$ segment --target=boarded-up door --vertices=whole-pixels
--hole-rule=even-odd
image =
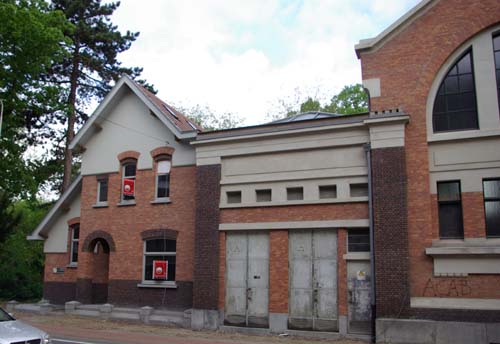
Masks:
[[[289,328],[293,329],[327,331],[338,331],[337,286],[337,236],[335,231],[329,230],[308,230],[306,231],[290,231],[290,285]]]
[[[268,305],[269,283],[269,237],[268,233],[228,233],[226,241],[226,285],[225,308],[225,323],[229,325],[256,327],[268,327]]]

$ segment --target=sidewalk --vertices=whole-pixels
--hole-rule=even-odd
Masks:
[[[364,344],[360,341],[346,340],[331,341],[290,337],[268,336],[256,336],[241,334],[232,334],[209,331],[197,331],[148,325],[129,324],[130,323],[73,316],[60,316],[48,315],[44,316],[23,312],[15,312],[16,319],[22,320],[47,332],[54,338],[64,338],[78,340],[92,340],[128,344],[161,344],[165,343],[174,344],[214,344],[245,343],[270,344],[274,343],[291,344],[322,343],[349,344]]]

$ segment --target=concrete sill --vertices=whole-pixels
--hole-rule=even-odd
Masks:
[[[65,267],[71,269],[76,269],[78,268],[78,264],[72,263],[73,264],[69,264]]]
[[[167,204],[171,203],[171,202],[170,198],[164,198],[160,199],[156,199],[150,202],[152,204]]]
[[[117,203],[118,208],[119,207],[126,206],[135,206],[136,204],[136,202],[134,201],[132,202],[121,202]]]
[[[158,283],[141,283],[137,284],[137,287],[142,288],[156,288],[173,289],[177,289],[177,284],[174,282],[162,282]]]
[[[105,203],[98,203],[91,206],[94,208],[106,208],[108,207],[108,203],[107,202]]]
[[[370,260],[370,252],[349,252],[351,253],[344,254],[343,257],[344,260]]]
[[[496,238],[471,238],[473,239],[457,240],[434,240],[431,247],[425,249],[426,254],[432,256],[438,256],[461,255],[465,256],[470,255],[500,255],[500,239]]]

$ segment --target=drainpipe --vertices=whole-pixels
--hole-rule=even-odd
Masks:
[[[367,160],[368,172],[368,192],[369,222],[370,244],[370,255],[371,279],[371,296],[370,300],[371,308],[371,343],[376,343],[376,304],[375,271],[375,266],[374,243],[374,237],[373,214],[373,204],[372,200],[373,196],[372,183],[371,158],[371,146],[368,142],[364,147],[366,155]]]

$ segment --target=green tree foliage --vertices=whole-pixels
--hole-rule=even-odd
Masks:
[[[323,107],[323,111],[327,112],[350,115],[351,114],[366,112],[368,111],[368,95],[364,90],[361,84],[356,84],[354,85],[345,86],[337,95],[333,96],[329,104]]]
[[[234,128],[243,125],[243,119],[233,114],[229,113],[216,114],[207,106],[203,106],[197,105],[190,108],[178,108],[184,114],[192,121],[201,126],[205,131],[209,131]]]
[[[21,219],[21,214],[15,211],[7,194],[5,191],[0,190],[0,244],[5,241],[8,235],[13,232],[16,227],[19,223]]]
[[[40,298],[42,294],[43,282],[43,243],[40,241],[27,241],[26,236],[30,234],[41,220],[48,210],[48,205],[41,205],[37,202],[21,201],[16,203],[12,211],[21,218],[19,223],[4,242],[0,242],[0,299],[32,300]]]
[[[124,35],[120,33],[115,25],[111,24],[110,17],[121,3],[117,2],[102,4],[100,0],[52,0],[52,8],[63,12],[74,28],[65,32],[66,36],[71,39],[71,43],[66,45],[67,56],[60,64],[56,64],[52,69],[50,75],[50,80],[55,83],[66,86],[66,91],[62,100],[67,106],[65,116],[60,121],[66,123],[66,128],[64,150],[64,172],[62,184],[63,191],[69,186],[72,177],[73,153],[67,148],[75,136],[75,126],[86,121],[88,117],[83,108],[93,100],[100,101],[110,89],[112,82],[118,80],[122,74],[127,74],[134,79],[142,73],[142,68],[124,68],[117,59],[118,54],[128,50],[140,33],[127,31]],[[153,86],[146,85],[150,90]]]
[[[42,143],[51,137],[50,122],[47,118],[49,114],[48,108],[54,109],[57,105],[57,96],[60,90],[58,86],[47,83],[42,77],[50,68],[54,62],[62,61],[65,53],[61,46],[65,39],[63,31],[69,30],[70,26],[61,12],[50,11],[46,2],[42,0],[3,0],[0,4],[0,95],[4,105],[2,131],[0,139],[0,189],[7,190],[14,196],[33,196],[43,179],[38,177],[40,171],[43,175],[46,164],[23,159],[23,155],[30,144]]]

